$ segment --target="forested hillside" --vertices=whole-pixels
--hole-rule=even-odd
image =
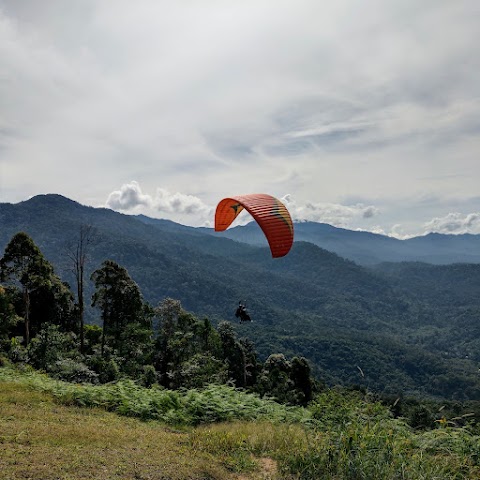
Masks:
[[[421,266],[422,276],[414,268],[381,266],[377,269],[367,269],[307,242],[296,242],[288,257],[272,260],[267,248],[248,245],[169,222],[127,216],[105,209],[90,208],[56,195],[39,196],[18,204],[0,204],[0,253],[18,231],[26,232],[54,266],[60,278],[74,285],[68,248],[77,241],[81,225],[92,225],[96,232],[86,266],[87,278],[108,258],[125,268],[137,284],[146,301],[155,306],[167,297],[178,299],[184,308],[201,318],[208,317],[215,325],[222,320],[237,322],[233,314],[239,300],[246,300],[254,322],[235,326],[239,336],[253,339],[262,359],[273,353],[282,352],[288,356],[303,355],[309,360],[316,376],[325,382],[356,384],[392,394],[425,394],[458,399],[480,399],[480,385],[477,372],[477,330],[479,287],[475,280],[476,266],[456,265],[451,267]],[[436,282],[437,274],[445,279],[446,290],[450,281],[457,285],[449,297],[444,295],[440,282]],[[99,313],[87,305],[87,322],[100,324]],[[93,282],[85,285],[88,305],[94,291]],[[433,291],[428,285],[437,283]]]

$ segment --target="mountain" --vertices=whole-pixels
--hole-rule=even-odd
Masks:
[[[272,353],[282,352],[291,355],[302,355],[309,359],[316,375],[329,383],[355,383],[389,393],[427,394],[445,398],[480,399],[480,386],[477,370],[480,359],[477,300],[480,296],[479,285],[472,283],[477,265],[458,265],[454,281],[458,286],[455,301],[442,308],[442,287],[429,291],[438,271],[448,284],[449,272],[445,267],[421,264],[422,275],[413,267],[382,264],[373,268],[364,267],[308,242],[297,241],[288,256],[273,260],[267,247],[246,244],[196,228],[182,226],[173,222],[125,215],[107,209],[87,207],[58,195],[42,195],[17,204],[0,204],[0,253],[18,230],[27,232],[55,267],[58,274],[73,285],[69,261],[64,247],[76,240],[81,224],[93,225],[97,231],[97,241],[92,249],[88,269],[90,274],[106,259],[112,259],[126,268],[139,286],[146,300],[155,305],[167,296],[181,300],[183,307],[201,317],[208,316],[214,323],[224,319],[235,321],[233,313],[239,300],[246,300],[254,323],[237,325],[238,334],[252,338],[263,358]],[[98,323],[99,313],[90,308],[89,321]],[[87,296],[93,294],[93,285],[88,285]],[[461,297],[462,285],[471,285]]]
[[[383,262],[420,261],[434,264],[467,263],[480,263],[480,235],[447,235],[434,233],[405,240],[400,240],[395,238],[363,231],[355,231],[339,228],[326,224],[311,222],[295,223],[295,241],[306,241],[363,265],[372,265]],[[221,233],[223,237],[254,245],[266,245],[264,235],[256,223],[252,222],[244,226],[238,226]],[[203,232],[219,235],[210,229],[204,228]]]

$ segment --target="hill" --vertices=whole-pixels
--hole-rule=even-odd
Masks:
[[[272,260],[266,247],[249,245],[170,222],[123,215],[110,210],[86,207],[58,195],[44,195],[16,204],[0,204],[0,252],[17,231],[24,231],[30,235],[63,279],[73,283],[65,246],[77,237],[81,224],[91,224],[97,229],[97,241],[92,250],[88,267],[90,275],[105,259],[111,259],[126,267],[148,301],[155,305],[165,297],[179,298],[184,308],[201,317],[207,316],[215,322],[224,319],[234,320],[233,312],[239,300],[247,299],[254,323],[236,326],[239,333],[252,339],[264,358],[272,353],[301,354],[309,359],[317,376],[329,383],[356,383],[385,392],[426,394],[459,399],[480,399],[480,388],[477,372],[477,354],[471,351],[479,337],[476,330],[475,301],[471,299],[480,293],[474,284],[461,302],[442,309],[435,302],[435,295],[421,295],[421,288],[405,288],[414,272],[365,268],[311,243],[297,241],[288,257]],[[467,285],[471,265],[458,265],[458,278],[464,278]],[[98,322],[98,313],[90,309],[90,322]],[[467,344],[460,333],[466,331],[469,335]],[[431,265],[433,278],[437,267]]]
[[[395,238],[363,231],[355,231],[339,228],[326,224],[311,222],[295,223],[295,236],[297,241],[306,241],[363,265],[372,265],[383,262],[417,261],[434,264],[467,263],[480,263],[480,235],[447,235],[434,233],[405,240],[399,240]],[[221,233],[223,237],[254,245],[266,245],[264,237],[258,225],[252,222],[244,226],[238,226]],[[218,235],[210,229],[204,228],[203,232]]]

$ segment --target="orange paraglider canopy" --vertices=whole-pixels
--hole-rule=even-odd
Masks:
[[[215,231],[223,231],[227,229],[238,215],[244,208],[249,212],[259,225],[263,231],[268,241],[273,258],[285,256],[289,251],[293,243],[294,230],[292,220],[288,211],[284,204],[274,197],[267,194],[250,194],[226,198],[220,201],[216,208],[215,219]]]

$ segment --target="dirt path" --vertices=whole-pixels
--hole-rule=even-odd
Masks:
[[[253,474],[249,476],[241,475],[237,477],[237,480],[274,480],[278,478],[278,467],[276,461],[268,457],[254,459],[258,462],[260,469]]]

